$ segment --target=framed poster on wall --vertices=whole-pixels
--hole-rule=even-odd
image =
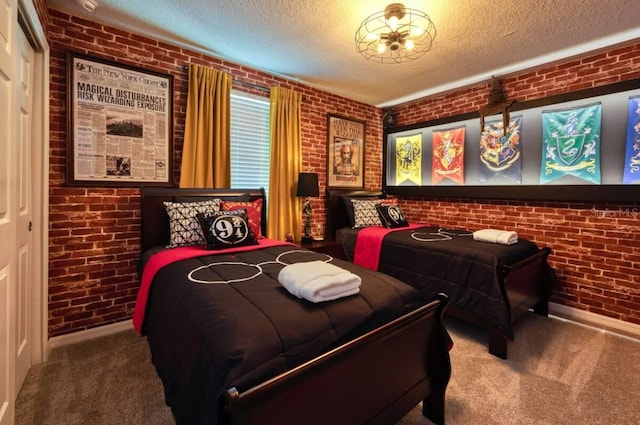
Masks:
[[[327,126],[327,188],[364,188],[364,152],[366,129],[365,121],[356,120],[328,113]]]
[[[171,186],[173,166],[173,77],[69,51],[67,61],[68,134],[67,181],[70,185],[122,186],[151,185]]]

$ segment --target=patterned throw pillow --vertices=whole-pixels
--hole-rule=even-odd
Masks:
[[[222,201],[222,211],[230,211],[246,209],[249,223],[254,233],[258,239],[262,239],[264,237],[261,232],[261,222],[263,203],[263,199],[257,199],[257,200],[250,202]]]
[[[196,217],[202,229],[206,243],[206,249],[216,250],[240,246],[253,245],[257,245],[258,242],[252,229],[249,223],[247,214],[245,209],[240,210],[215,212],[207,215],[198,213]]]
[[[169,248],[194,245],[204,245],[205,242],[200,225],[196,218],[196,214],[201,213],[205,214],[221,210],[220,209],[221,200],[217,199],[197,202],[171,202],[167,201],[163,202],[169,218],[170,234]]]
[[[347,219],[349,226],[354,227],[355,225],[355,221],[353,205],[352,200],[367,201],[375,201],[381,198],[370,196],[371,197],[345,196],[340,196],[342,202],[344,206]]]
[[[399,206],[394,204],[389,205],[377,204],[376,207],[382,226],[389,228],[407,227],[409,225],[406,219],[404,214],[401,210]]]
[[[382,201],[378,200],[360,200],[352,199],[351,201],[353,205],[354,217],[354,229],[375,226],[382,226],[376,207]]]

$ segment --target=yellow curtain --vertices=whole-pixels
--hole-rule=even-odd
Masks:
[[[191,64],[189,68],[189,82],[184,141],[180,177],[180,188],[225,188],[230,187],[230,96],[232,80],[230,74],[211,68],[195,64]]]
[[[267,236],[272,239],[284,240],[287,232],[291,232],[296,240],[300,240],[301,234],[301,201],[295,196],[297,180],[301,167],[301,143],[302,139],[301,124],[301,110],[302,94],[282,87],[272,87],[270,91],[270,132],[271,144],[270,155],[271,159],[270,172]]]

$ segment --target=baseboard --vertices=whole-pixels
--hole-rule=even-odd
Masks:
[[[620,320],[578,309],[551,302],[549,304],[549,314],[556,317],[573,321],[577,323],[602,329],[614,332],[640,340],[640,325]],[[132,321],[129,320],[76,332],[51,338],[48,342],[49,346],[49,350],[56,347],[77,343],[133,329]]]
[[[133,329],[133,322],[130,320],[120,322],[80,331],[51,338],[48,342],[49,344],[49,349],[66,345],[73,344],[121,332],[128,330]]]
[[[613,332],[618,334],[636,339],[640,339],[640,325],[601,315],[551,302],[549,304],[549,314],[561,318],[573,321],[577,323]]]

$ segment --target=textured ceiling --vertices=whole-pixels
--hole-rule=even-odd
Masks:
[[[381,64],[368,61],[356,52],[354,41],[355,31],[364,18],[383,9],[391,1],[361,0],[97,0],[98,6],[91,15],[81,7],[82,0],[47,0],[49,7],[180,46],[298,81],[323,90],[376,106],[387,107],[424,96],[475,83],[573,56],[640,39],[640,0],[454,0],[404,1],[404,6],[424,10],[434,21],[437,33],[432,50],[414,62],[399,64]]]

